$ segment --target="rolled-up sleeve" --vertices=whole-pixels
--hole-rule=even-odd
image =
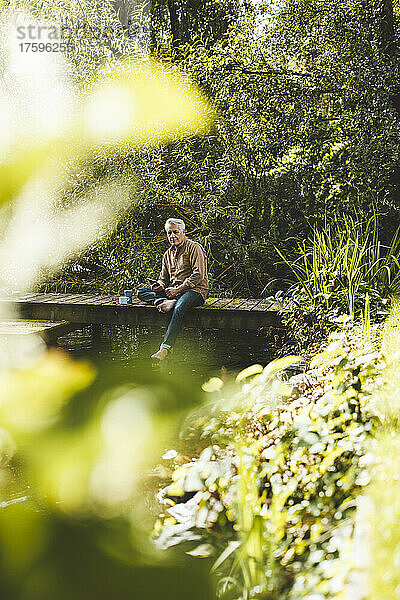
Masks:
[[[203,281],[206,276],[207,270],[207,259],[205,253],[200,245],[196,245],[196,246],[192,248],[189,257],[192,272],[183,282],[183,286],[188,289],[194,288],[199,285],[199,283]]]
[[[165,288],[169,284],[170,280],[170,276],[168,267],[166,254],[164,254],[162,260],[162,266],[160,274],[157,282]]]

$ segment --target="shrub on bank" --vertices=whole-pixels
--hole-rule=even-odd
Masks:
[[[178,546],[194,557],[207,557],[216,576],[218,597],[223,598],[302,598],[331,598],[345,586],[349,568],[347,553],[353,530],[357,497],[369,480],[365,462],[366,444],[378,421],[371,407],[370,400],[384,366],[381,353],[363,339],[363,331],[346,328],[332,336],[329,344],[324,351],[315,356],[307,372],[283,382],[285,369],[299,357],[276,360],[265,367],[254,366],[239,374],[235,388],[231,389],[216,377],[206,384],[205,390],[213,390],[214,399],[186,427],[186,436],[199,435],[204,448],[197,458],[178,460],[174,465],[171,483],[159,494],[165,508],[155,527],[156,543],[163,548]]]

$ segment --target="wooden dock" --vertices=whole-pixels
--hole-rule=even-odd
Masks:
[[[46,294],[32,293],[23,295],[15,294],[0,298],[0,302],[16,305],[21,318],[32,320],[65,321],[75,324],[136,325],[156,325],[165,326],[168,321],[168,315],[160,314],[154,307],[144,304],[134,297],[132,305],[119,305],[117,296],[74,294],[60,294],[50,293]],[[204,306],[192,309],[185,317],[184,327],[219,329],[252,330],[258,330],[264,327],[279,327],[281,323],[276,304],[265,299],[208,298]]]
[[[55,342],[59,336],[64,335],[76,327],[70,323],[64,321],[60,322],[43,321],[39,320],[31,321],[19,320],[7,320],[9,321],[0,320],[0,336],[23,336],[35,334],[40,336],[47,343]]]

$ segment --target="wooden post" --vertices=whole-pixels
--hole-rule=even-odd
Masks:
[[[93,347],[95,347],[101,342],[102,325],[98,323],[93,323],[92,326],[92,341]]]

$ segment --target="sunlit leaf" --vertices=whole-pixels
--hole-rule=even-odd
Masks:
[[[206,382],[202,384],[202,387],[203,391],[208,392],[210,393],[219,391],[223,386],[223,382],[220,378],[214,377],[212,377]]]
[[[332,364],[333,360],[344,354],[343,348],[340,347],[328,349],[314,356],[310,364],[311,368],[314,368],[318,366],[323,366]]]
[[[240,372],[239,373],[236,378],[236,382],[238,383],[249,377],[260,373],[263,371],[263,367],[259,364],[255,364],[255,365],[250,366]]]
[[[201,544],[194,549],[185,553],[189,555],[198,558],[205,558],[210,556],[215,553],[215,550],[211,544]]]
[[[165,460],[170,460],[175,458],[179,455],[178,454],[175,450],[169,450],[162,455],[162,458]]]
[[[78,391],[85,388],[94,380],[95,371],[92,365],[86,361],[74,361],[62,351],[54,350],[46,353],[35,363],[31,366],[23,369],[3,369],[0,373],[0,417],[3,422],[19,431],[31,431],[46,425],[49,419],[56,417],[63,406]]]
[[[263,373],[267,376],[271,377],[280,371],[286,369],[291,366],[295,365],[302,362],[303,358],[300,356],[293,355],[295,356],[288,356],[283,358],[277,359],[271,362],[264,368]]]
[[[116,148],[123,140],[134,145],[167,143],[174,138],[192,134],[202,134],[208,130],[214,117],[213,110],[206,99],[195,85],[179,73],[154,62],[145,62],[139,65],[131,65],[126,61],[107,73],[103,71],[97,75],[98,82],[94,81],[91,92],[83,109],[83,130],[87,137],[89,143],[97,143]]]

